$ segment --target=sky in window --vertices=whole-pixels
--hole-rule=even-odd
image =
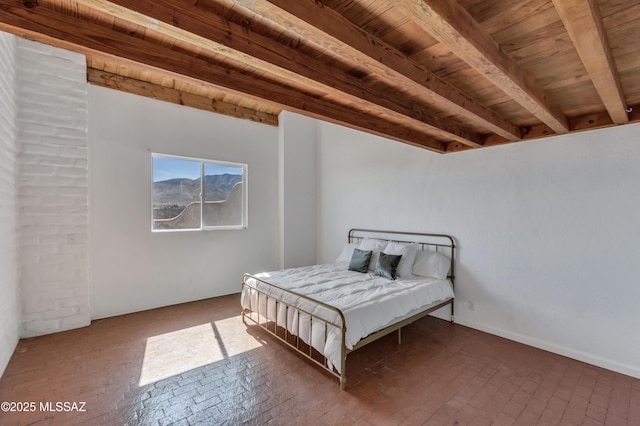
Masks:
[[[156,182],[177,178],[199,179],[200,175],[200,161],[196,161],[176,158],[155,156],[153,158],[153,181]],[[242,174],[242,168],[215,164],[206,163],[205,166],[205,175],[236,174]]]

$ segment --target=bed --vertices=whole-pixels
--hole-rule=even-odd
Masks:
[[[311,361],[339,379],[341,390],[346,388],[346,358],[349,353],[390,333],[397,332],[399,344],[403,327],[445,306],[450,305],[450,321],[454,322],[454,283],[455,243],[451,235],[362,229],[352,229],[348,232],[347,241],[335,263],[302,267],[254,274],[244,274],[242,278],[241,303],[243,322],[257,325]]]

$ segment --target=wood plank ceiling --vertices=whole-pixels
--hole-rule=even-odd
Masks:
[[[274,125],[281,110],[292,111],[442,153],[471,149],[640,121],[640,0],[178,0],[0,0],[0,30],[86,54],[90,83]]]

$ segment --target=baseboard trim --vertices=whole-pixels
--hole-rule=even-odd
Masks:
[[[456,316],[456,323],[471,328],[537,348],[606,369],[636,378],[640,378],[640,367],[636,367],[600,357],[570,348],[539,340],[528,336],[502,329],[497,328],[484,324],[461,320]]]

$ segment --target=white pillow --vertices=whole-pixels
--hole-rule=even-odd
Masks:
[[[357,243],[346,243],[336,261],[338,263],[346,262],[350,262],[351,258],[352,258],[354,249],[357,247]]]
[[[441,279],[446,279],[450,268],[450,259],[445,255],[438,252],[423,250],[417,252],[414,264],[413,265],[413,275],[431,277]]]
[[[374,251],[376,250],[381,251],[386,247],[387,241],[380,240],[371,238],[364,238],[357,247],[362,250],[369,251]]]
[[[400,277],[408,277],[412,275],[412,269],[417,253],[419,249],[419,245],[413,243],[409,244],[407,243],[389,242],[385,248],[383,253],[395,255],[403,255],[397,268],[397,275]]]
[[[384,250],[387,244],[387,241],[380,240],[371,238],[364,238],[360,243],[357,248],[361,250],[372,251],[371,261],[368,269],[371,271],[375,270],[380,253]]]

